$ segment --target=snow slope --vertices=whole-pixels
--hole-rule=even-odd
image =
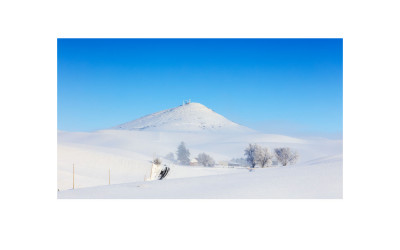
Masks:
[[[160,130],[164,131],[168,130],[177,131],[194,131],[205,130],[228,131],[250,131],[250,129],[235,123],[218,114],[200,103],[189,103],[177,107],[151,114],[135,120],[116,126],[111,129],[138,130]]]
[[[274,167],[262,169],[257,169],[253,172],[243,171],[237,171],[236,173],[197,177],[147,182],[138,182],[72,190],[58,192],[58,198],[155,198],[159,199],[168,198],[192,198],[196,199],[207,198],[330,198],[342,198],[342,157],[339,155],[324,162],[312,166],[304,165],[284,167]]]

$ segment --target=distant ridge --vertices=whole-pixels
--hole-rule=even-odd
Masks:
[[[176,107],[151,114],[129,122],[121,124],[112,128],[112,129],[127,130],[145,130],[190,131],[215,131],[248,132],[252,131],[251,129],[233,122],[203,105],[199,103],[187,103]]]

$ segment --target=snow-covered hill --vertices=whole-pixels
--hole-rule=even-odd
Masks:
[[[249,128],[242,126],[227,119],[221,115],[213,111],[200,103],[189,103],[173,108],[154,113],[132,121],[114,127],[111,129],[140,130],[185,131],[199,131],[203,130],[216,131],[233,131],[242,132],[251,131]]]

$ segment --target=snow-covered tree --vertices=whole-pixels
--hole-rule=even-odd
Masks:
[[[174,162],[175,160],[175,158],[174,153],[171,152],[169,153],[165,156],[165,159],[170,160],[168,161]]]
[[[272,153],[268,148],[262,148],[260,147],[256,155],[256,163],[259,164],[262,168],[266,167],[270,167],[272,163],[273,154]]]
[[[282,147],[284,148],[275,148],[275,155],[278,161],[284,166],[285,166],[288,164],[292,164],[296,163],[297,160],[299,156],[298,156],[297,152],[292,151],[291,149],[287,147]]]
[[[257,157],[259,153],[261,147],[256,144],[249,144],[249,145],[245,150],[245,151],[244,155],[246,156],[246,160],[250,165],[251,168],[253,168],[256,166],[257,162]]]
[[[196,159],[197,159],[198,163],[204,166],[206,166],[211,167],[215,165],[215,162],[213,158],[207,154],[203,153],[200,153]]]
[[[190,163],[190,153],[186,146],[184,142],[180,142],[182,143],[178,146],[177,153],[177,160],[183,165],[189,165]]]

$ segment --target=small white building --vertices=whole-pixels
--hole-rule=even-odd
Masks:
[[[190,166],[198,166],[198,162],[197,159],[194,158],[190,160]]]
[[[220,161],[219,160],[218,165],[224,166],[228,166],[229,162],[227,161]]]

